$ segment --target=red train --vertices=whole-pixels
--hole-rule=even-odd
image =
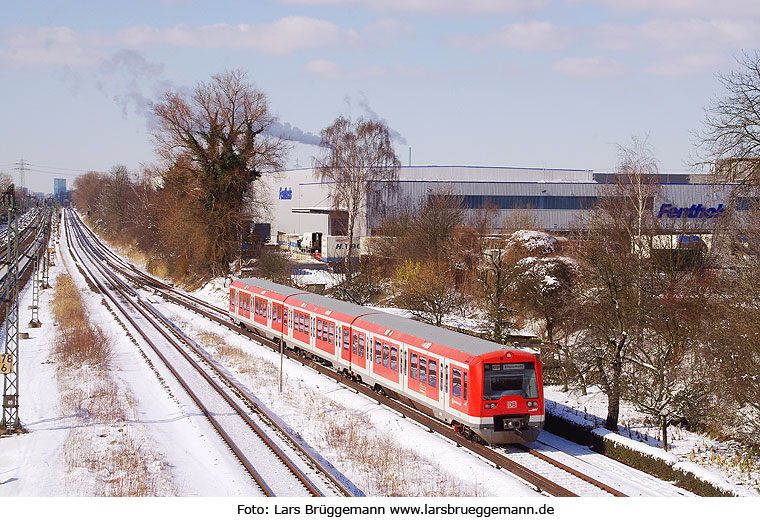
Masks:
[[[271,338],[284,340],[288,347],[296,347],[367,384],[408,402],[424,412],[459,428],[467,435],[475,434],[490,444],[499,444],[534,441],[544,425],[544,406],[541,365],[537,352],[506,346],[390,314],[259,279],[252,278],[232,282],[230,288],[229,313],[232,321]]]

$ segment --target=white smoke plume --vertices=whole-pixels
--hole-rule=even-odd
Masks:
[[[275,121],[266,129],[266,133],[271,136],[278,137],[290,141],[298,142],[303,144],[319,146],[321,142],[320,136],[304,131],[297,127],[293,126],[289,123],[280,123],[279,121]]]

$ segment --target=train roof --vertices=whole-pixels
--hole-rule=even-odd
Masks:
[[[253,286],[269,290],[281,295],[286,296],[297,294],[301,294],[316,295],[309,292],[258,278],[246,278],[244,279],[240,279],[233,281],[233,284],[237,283],[240,284]]]
[[[284,297],[299,294],[291,301],[299,301],[344,315],[350,318],[360,318],[358,324],[368,323],[389,329],[444,347],[461,351],[472,356],[478,356],[497,351],[508,349],[534,354],[536,350],[510,345],[504,345],[444,328],[367,307],[361,306],[310,292],[305,291],[257,278],[246,278],[236,282],[269,290]]]
[[[256,278],[247,278],[236,281],[245,285],[250,285],[270,290],[283,296],[290,296],[298,293],[298,296],[291,301],[295,302],[300,301],[329,310],[340,312],[350,317],[356,317],[378,312],[376,310],[317,294]]]
[[[362,318],[361,321],[367,322],[417,337],[417,338],[445,347],[458,350],[470,355],[477,356],[508,349],[522,351],[532,354],[536,352],[530,349],[500,344],[446,328],[432,325],[404,317],[375,310],[376,313],[371,316]]]

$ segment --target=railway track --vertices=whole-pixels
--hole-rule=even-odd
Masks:
[[[260,407],[221,370],[216,365],[202,349],[165,318],[105,264],[100,249],[91,242],[91,232],[86,232],[69,211],[66,215],[65,232],[72,257],[87,280],[110,301],[132,328],[146,343],[181,387],[198,407],[246,470],[265,496],[298,496],[353,495],[352,488],[314,457],[271,418],[266,417]]]
[[[288,357],[309,367],[384,405],[479,456],[488,462],[517,476],[540,492],[552,496],[569,497],[581,495],[607,495],[622,497],[627,495],[564,463],[526,446],[485,446],[467,439],[446,425],[421,413],[409,406],[375,391],[365,385],[359,384],[291,350],[286,350]],[[280,348],[278,343],[230,323],[225,309],[209,304],[183,292],[178,291],[160,280],[146,274],[133,265],[125,262],[92,234],[92,243],[98,246],[100,258],[116,269],[137,286],[151,290],[166,300],[212,320],[221,325],[278,352]],[[536,461],[541,462],[540,468],[536,468]],[[536,470],[542,471],[546,475],[538,474]],[[561,483],[554,480],[561,479]]]

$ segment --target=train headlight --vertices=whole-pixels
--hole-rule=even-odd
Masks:
[[[527,404],[528,407],[538,407],[539,403],[536,401],[528,401]]]
[[[496,408],[497,404],[498,403],[486,403],[485,405],[485,409],[491,409]]]

